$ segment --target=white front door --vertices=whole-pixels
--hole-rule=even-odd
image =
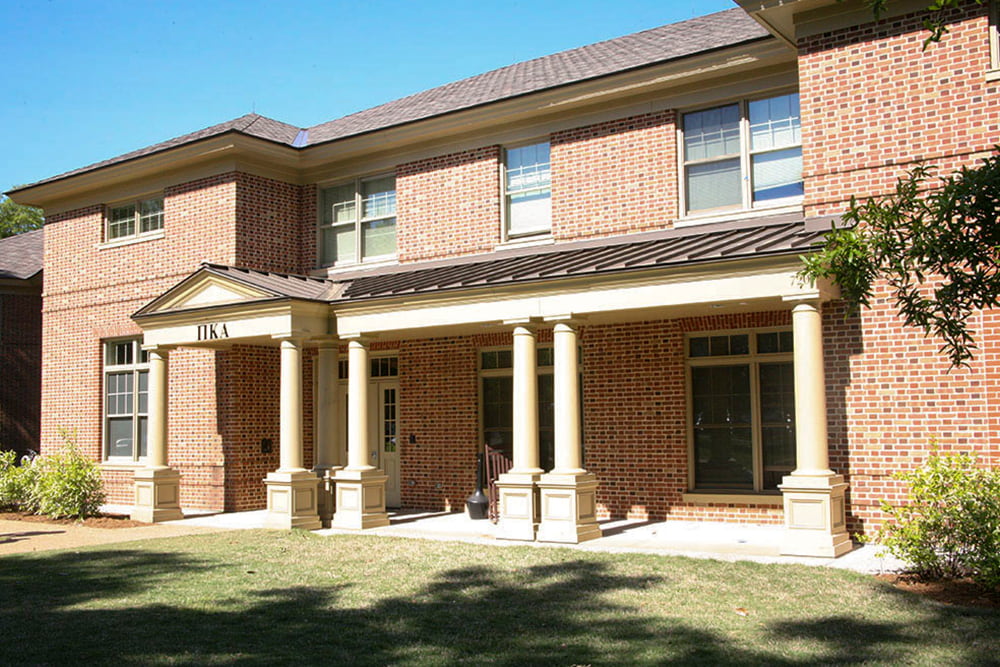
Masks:
[[[398,381],[375,381],[377,399],[370,404],[378,406],[375,416],[377,422],[371,430],[375,446],[379,460],[378,465],[388,477],[385,490],[387,507],[399,507],[401,503],[400,494],[400,464],[398,448],[398,404],[399,386]]]

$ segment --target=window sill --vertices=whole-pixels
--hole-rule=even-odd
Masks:
[[[319,268],[312,272],[311,275],[330,276],[337,274],[349,272],[362,271],[367,269],[398,265],[398,258],[395,256],[392,257],[364,262],[349,264],[332,265]]]
[[[738,493],[719,493],[689,492],[681,494],[683,502],[697,504],[726,504],[783,506],[783,498],[782,494]]]
[[[1000,69],[994,69],[988,70],[985,74],[985,80],[988,82],[995,82],[1000,81]]]
[[[788,205],[745,210],[737,209],[723,213],[695,214],[680,218],[674,224],[675,228],[691,227],[692,226],[737,220],[744,220],[790,213],[802,213],[803,209],[801,202]]]
[[[95,246],[98,250],[120,247],[159,239],[164,237],[163,229],[137,236],[131,236],[100,243]]]
[[[554,244],[555,241],[550,232],[505,240],[495,246],[493,250],[498,250]]]

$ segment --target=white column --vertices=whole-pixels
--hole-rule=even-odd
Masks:
[[[555,323],[554,332],[554,448],[555,469],[551,472],[561,474],[572,474],[584,472],[582,465],[582,447],[580,423],[580,394],[578,356],[578,337],[575,325],[568,322]]]
[[[554,441],[555,469],[541,476],[538,482],[541,516],[536,538],[540,541],[567,543],[576,543],[600,537],[601,531],[596,519],[596,500],[597,478],[583,469],[581,432],[578,324],[568,316],[554,319]]]
[[[155,348],[147,350],[149,367],[148,384],[147,442],[147,459],[149,468],[159,469],[168,468],[168,348]]]
[[[315,420],[315,469],[326,470],[340,466],[339,454],[336,441],[337,435],[338,403],[338,347],[336,342],[324,341],[319,344],[316,365],[317,385],[317,402]]]
[[[303,436],[302,346],[304,337],[294,332],[272,336],[280,342],[280,398],[279,468],[265,478],[268,513],[264,523],[269,527],[286,529],[299,528],[311,530],[321,527],[318,508],[319,480],[314,473],[304,468]]]
[[[509,472],[501,475],[496,484],[499,495],[499,518],[496,535],[500,539],[533,541],[538,527],[539,511],[537,482],[542,471],[539,464],[538,420],[537,345],[534,325],[528,320],[505,322],[513,326],[513,415],[513,463]]]
[[[532,326],[521,325],[515,327],[513,333],[513,465],[510,473],[527,474],[541,473],[538,434],[538,392],[537,369],[537,346],[535,330]]]
[[[830,470],[829,465],[822,320],[818,304],[813,302],[799,302],[792,309],[796,428],[796,470],[784,477],[779,487],[783,494],[784,526],[781,553],[787,555],[835,557],[852,550],[852,543],[846,531],[845,496],[847,486],[842,477]]]
[[[338,401],[338,346],[335,340],[324,340],[319,342],[314,371],[316,375],[316,406],[314,418],[314,472],[320,481],[318,507],[319,516],[324,526],[330,525],[334,511],[334,485],[333,474],[341,468],[337,439]]]
[[[360,336],[350,336],[348,345],[348,466],[337,471],[334,477],[336,488],[336,509],[332,523],[333,527],[360,530],[388,525],[389,521],[385,506],[385,488],[387,477],[383,471],[369,464],[369,428],[368,415],[369,407],[368,394],[370,374],[368,341]]]
[[[302,386],[302,340],[287,338],[280,341],[280,463],[279,472],[296,472],[303,471],[303,438],[302,419],[303,415]]]
[[[829,464],[826,403],[821,314],[815,304],[803,303],[795,306],[792,312],[793,329],[797,467],[793,475],[832,475]]]
[[[149,358],[147,432],[147,466],[134,472],[134,489],[135,505],[131,515],[134,520],[152,523],[183,518],[179,503],[179,473],[168,466],[168,357],[170,348],[151,346],[145,348]]]
[[[370,380],[369,353],[367,342],[361,339],[352,339],[348,344],[348,469],[362,471],[375,469],[369,463],[368,385]]]

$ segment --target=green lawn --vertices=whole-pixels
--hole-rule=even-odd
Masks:
[[[851,662],[942,665],[995,664],[1000,657],[1000,612],[947,607],[900,592],[862,575],[825,569],[620,554],[596,554],[556,548],[498,547],[365,536],[322,537],[300,532],[241,531],[0,558],[0,664],[106,663],[111,664],[207,663],[404,664],[600,665],[737,663],[781,665]]]

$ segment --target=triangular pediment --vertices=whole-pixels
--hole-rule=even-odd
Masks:
[[[158,297],[143,308],[136,314],[149,315],[158,313],[177,312],[208,307],[239,304],[274,298],[275,293],[241,283],[226,276],[220,276],[206,270],[200,270]]]

